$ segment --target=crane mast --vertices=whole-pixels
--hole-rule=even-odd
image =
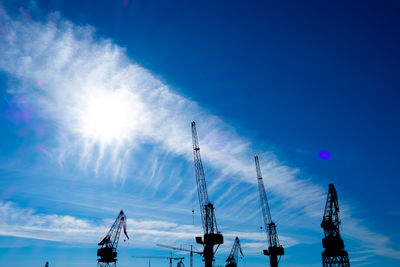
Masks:
[[[216,222],[213,204],[209,201],[208,196],[204,171],[200,154],[200,149],[198,141],[196,126],[195,122],[191,122],[192,130],[192,134],[193,150],[194,162],[195,176],[197,185],[200,208],[203,228],[204,232],[204,239],[201,237],[196,237],[196,242],[204,246],[203,255],[203,259],[205,263],[205,267],[211,267],[214,260],[214,246],[217,245],[223,244],[223,238],[222,234],[218,230],[217,224]]]
[[[123,211],[121,210],[118,216],[107,234],[98,244],[98,245],[102,247],[98,249],[97,254],[100,258],[98,260],[98,267],[115,267],[117,259],[117,248],[121,230],[123,229],[125,236],[129,239],[128,235],[126,231],[126,217]]]
[[[324,237],[322,240],[324,250],[322,253],[322,261],[323,267],[349,267],[350,264],[347,251],[344,250],[344,243],[341,237],[339,228],[341,223],[339,213],[339,206],[337,194],[336,190],[333,184],[330,184],[323,218],[321,226],[324,230]]]
[[[281,256],[284,255],[284,249],[279,243],[278,235],[276,229],[276,225],[272,220],[267,197],[266,191],[264,185],[260,167],[259,162],[258,156],[255,156],[255,163],[258,183],[260,202],[264,223],[264,227],[268,239],[269,247],[268,249],[263,251],[264,255],[268,255],[270,258],[270,267],[277,267]]]
[[[233,246],[229,255],[226,261],[228,263],[224,266],[227,267],[237,267],[238,263],[238,259],[239,251],[243,258],[243,256],[244,256],[241,248],[240,241],[238,237],[236,237]]]

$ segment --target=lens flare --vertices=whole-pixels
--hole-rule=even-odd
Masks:
[[[329,151],[320,151],[319,153],[319,157],[322,159],[326,160],[331,158],[331,155]]]

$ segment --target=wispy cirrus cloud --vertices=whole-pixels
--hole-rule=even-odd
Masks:
[[[161,165],[158,157],[162,154],[172,154],[191,161],[191,149],[190,121],[197,121],[204,162],[219,174],[220,178],[210,183],[210,191],[217,191],[229,184],[231,192],[241,192],[246,200],[237,205],[231,205],[228,214],[243,214],[247,219],[258,215],[252,210],[248,211],[243,207],[258,200],[256,195],[247,196],[246,187],[253,186],[256,180],[253,159],[254,152],[260,155],[263,174],[273,199],[278,199],[275,216],[281,219],[283,223],[293,226],[293,220],[300,221],[297,225],[305,228],[318,226],[325,199],[325,189],[311,180],[299,178],[300,170],[281,163],[272,152],[258,150],[252,141],[237,134],[234,128],[217,117],[202,108],[196,103],[176,93],[147,70],[129,60],[124,49],[114,44],[111,40],[97,38],[91,26],[78,26],[61,18],[59,14],[51,13],[45,22],[10,18],[4,10],[0,8],[0,33],[1,37],[0,50],[0,69],[11,77],[17,83],[9,85],[8,93],[20,99],[32,99],[39,115],[52,124],[58,139],[58,146],[49,150],[61,165],[69,161],[76,161],[83,170],[93,170],[97,173],[108,173],[116,179],[125,179],[128,175],[130,156],[137,147],[148,145],[157,148],[150,163],[154,163],[149,181],[157,180],[152,185],[160,186],[160,180],[156,179]],[[82,115],[88,113],[88,105],[93,101],[97,101],[100,94],[100,99],[114,98],[121,99],[127,104],[123,111],[131,119],[123,121],[126,131],[116,139],[98,142],[97,136],[90,135],[82,125]],[[372,249],[377,255],[400,258],[399,251],[391,248],[391,244],[388,238],[362,226],[363,222],[347,216],[344,231],[350,237],[361,242],[364,247]],[[67,217],[57,218],[65,223],[65,231],[73,234],[80,229],[87,229],[89,222]],[[32,215],[36,222],[44,222],[32,226],[57,230],[47,216]],[[146,229],[141,233],[163,235],[176,238],[176,234],[159,230]],[[241,185],[239,191],[232,188],[231,178]],[[222,194],[217,203],[227,202],[228,194]],[[28,229],[26,225],[14,233],[19,235]],[[179,188],[179,182],[172,178],[176,185],[171,194]],[[101,101],[96,103],[107,105],[107,101]],[[374,240],[381,240],[378,248]],[[46,236],[43,232],[34,237]],[[187,232],[183,232],[181,237],[186,237]],[[104,228],[95,228],[98,232]]]
[[[85,243],[94,246],[105,236],[115,219],[111,218],[104,219],[97,221],[86,219],[80,219],[69,215],[43,214],[39,213],[32,209],[19,208],[15,203],[0,201],[0,235],[36,239],[73,244]],[[128,217],[127,224],[128,233],[135,241],[130,245],[134,246],[138,244],[144,248],[150,248],[154,247],[156,243],[171,244],[178,246],[183,243],[189,244],[193,242],[193,237],[202,232],[201,228],[191,225],[187,225],[161,220],[136,220]],[[251,248],[256,247],[263,241],[263,237],[259,233],[253,232],[228,232],[224,234],[226,242],[232,243],[236,236],[241,236],[245,238],[245,243],[249,248],[246,252],[250,254],[260,252]],[[295,240],[287,237],[280,237],[284,240],[291,246],[299,242]],[[227,247],[221,250],[227,252],[230,248]]]

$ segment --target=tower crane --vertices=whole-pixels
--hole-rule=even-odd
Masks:
[[[121,230],[123,228],[124,233],[127,239],[129,239],[126,229],[126,217],[123,211],[121,210],[118,216],[107,234],[98,244],[98,245],[102,247],[97,250],[97,256],[99,256],[98,263],[98,267],[115,267],[117,259],[117,248]]]
[[[168,259],[170,264],[170,267],[172,267],[173,260],[179,260],[177,267],[181,267],[180,266],[184,267],[182,260],[185,258],[183,257],[172,257],[172,253],[170,257],[164,256],[133,256],[131,257],[138,258],[155,259]]]
[[[204,232],[204,237],[196,237],[196,242],[203,245],[203,260],[205,263],[205,267],[212,267],[214,259],[214,255],[220,244],[223,244],[223,236],[218,230],[218,229],[214,212],[214,208],[213,204],[209,201],[208,196],[204,171],[200,154],[200,150],[198,140],[196,126],[194,120],[191,124],[192,128],[192,138],[193,146],[194,164],[195,174],[197,185],[200,208],[203,228]],[[216,250],[214,251],[214,245],[218,245]]]
[[[239,251],[243,258],[243,256],[244,256],[241,248],[240,241],[238,237],[236,237],[232,248],[230,254],[227,259],[226,262],[228,263],[224,266],[227,267],[237,267],[238,263],[238,257]]]
[[[177,263],[177,267],[185,267],[185,266],[182,260],[181,260]]]
[[[201,255],[204,253],[199,251],[193,250],[193,245],[190,245],[190,251],[189,249],[181,248],[183,247],[179,248],[166,245],[158,244],[157,245],[157,246],[166,248],[174,250],[189,252],[190,252],[190,267],[193,267],[193,253]]]
[[[264,222],[264,226],[266,233],[268,239],[269,245],[268,249],[263,251],[265,256],[266,255],[270,257],[270,267],[277,267],[281,257],[284,253],[284,249],[279,243],[278,235],[276,229],[276,225],[272,220],[267,197],[260,168],[258,156],[255,156],[255,163],[258,183],[260,202]]]
[[[339,215],[339,204],[336,190],[333,184],[329,184],[329,189],[325,207],[324,215],[322,221],[321,226],[324,230],[324,237],[322,240],[324,250],[322,253],[322,261],[323,267],[349,267],[350,265],[348,254],[344,249],[344,243],[341,237],[339,227],[341,223]]]

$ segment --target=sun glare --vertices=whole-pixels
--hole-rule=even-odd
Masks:
[[[85,100],[79,116],[79,132],[86,138],[105,143],[109,143],[115,141],[120,142],[126,140],[130,136],[134,123],[136,113],[133,106],[134,104],[132,93],[125,91],[113,91],[111,92],[100,92],[95,95],[87,96]]]

